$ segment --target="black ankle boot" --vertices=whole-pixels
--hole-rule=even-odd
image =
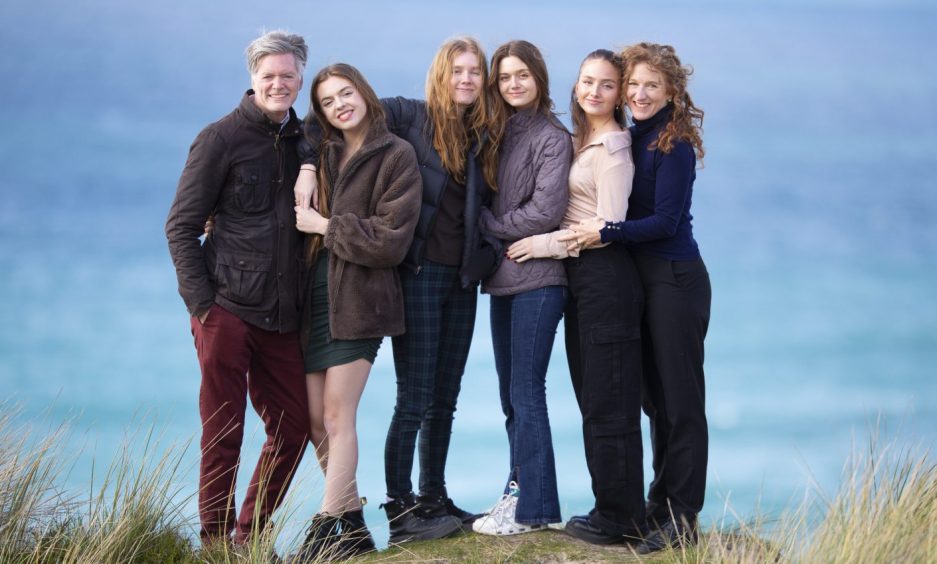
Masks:
[[[298,554],[289,560],[298,564],[309,562],[317,562],[331,559],[338,555],[340,547],[341,535],[339,529],[339,517],[323,514],[316,514],[312,519],[307,531],[306,537]]]
[[[426,517],[439,517],[448,515],[460,519],[462,531],[470,531],[472,527],[472,523],[482,515],[474,514],[464,510],[455,505],[451,498],[449,498],[445,489],[436,494],[432,494],[420,495],[417,499],[418,509]]]
[[[379,506],[386,511],[390,527],[390,544],[396,544],[416,540],[431,540],[446,537],[461,530],[461,521],[457,518],[447,515],[430,517],[419,511],[412,493],[402,498],[394,499]]]
[[[375,551],[376,547],[372,536],[365,523],[363,515],[363,511],[361,509],[354,511],[349,511],[342,514],[339,518],[339,524],[341,531],[341,543],[340,550],[343,557],[352,557]]]

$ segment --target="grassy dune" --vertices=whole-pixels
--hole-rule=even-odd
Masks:
[[[695,548],[671,548],[651,557],[638,558],[625,547],[595,547],[552,530],[502,539],[471,534],[440,541],[412,543],[358,559],[363,562],[631,562],[937,562],[937,468],[927,455],[895,450],[872,439],[864,451],[856,453],[844,473],[843,485],[834,496],[815,491],[801,506],[773,518],[753,516],[740,526],[710,525]],[[159,448],[152,432],[132,439],[112,464],[82,493],[61,491],[59,484],[65,480],[66,464],[58,447],[65,439],[64,429],[38,441],[31,440],[28,429],[17,425],[12,414],[0,415],[0,563],[90,562],[113,563],[133,562],[156,563],[247,563],[268,561],[280,531],[276,528],[253,540],[249,547],[237,549],[222,545],[201,549],[195,539],[194,518],[182,509],[191,505],[191,484],[180,485],[180,464],[187,447]],[[301,539],[291,539],[292,550]]]

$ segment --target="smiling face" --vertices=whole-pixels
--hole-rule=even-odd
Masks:
[[[538,100],[538,88],[534,77],[527,65],[519,57],[509,56],[500,61],[497,71],[499,91],[503,99],[516,110],[528,109],[535,106]]]
[[[662,73],[645,63],[638,63],[628,78],[626,88],[626,102],[631,111],[634,118],[638,120],[646,120],[653,116],[667,105],[667,100],[670,95],[668,86]]]
[[[260,59],[255,73],[251,75],[251,85],[254,92],[253,100],[259,109],[272,121],[278,123],[283,121],[294,102],[302,86],[302,76],[298,69],[294,55],[287,53],[267,55]]]
[[[598,118],[606,118],[612,115],[616,106],[619,102],[621,89],[619,75],[619,71],[610,63],[603,59],[596,58],[588,60],[582,65],[575,89],[576,98],[577,102],[587,116]]]
[[[483,81],[483,70],[477,54],[470,51],[463,51],[452,60],[452,71],[449,82],[449,89],[451,98],[455,103],[463,108],[472,104],[479,98]]]
[[[331,76],[320,83],[316,90],[316,99],[323,115],[332,126],[344,132],[354,132],[363,127],[367,127],[365,120],[367,113],[367,107],[364,100],[352,82],[339,76]]]

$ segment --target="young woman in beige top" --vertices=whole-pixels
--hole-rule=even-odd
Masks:
[[[624,221],[634,173],[630,134],[624,127],[624,115],[620,105],[623,62],[618,55],[606,50],[596,50],[584,59],[572,94],[571,109],[574,125],[575,159],[569,173],[569,203],[560,230],[519,240],[508,248],[507,257],[520,263],[532,258],[564,258],[570,295],[565,312],[566,345],[570,374],[583,419],[583,431],[587,464],[591,475],[596,507],[587,515],[570,518],[565,529],[570,535],[597,544],[619,544],[639,540],[645,525],[640,417],[642,384],[640,326],[643,309],[643,290],[631,257],[623,245],[592,244],[581,248],[568,228],[586,220]]]

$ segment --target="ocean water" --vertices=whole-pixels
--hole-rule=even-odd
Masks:
[[[197,440],[198,367],[162,228],[190,142],[203,126],[231,110],[248,84],[242,49],[263,28],[286,27],[307,37],[311,51],[307,79],[321,65],[342,60],[359,66],[380,94],[420,97],[426,69],[439,43],[457,33],[473,33],[491,50],[506,39],[523,37],[541,46],[548,61],[557,108],[564,112],[580,58],[593,49],[646,40],[671,43],[696,71],[690,86],[695,101],[705,109],[706,162],[698,174],[694,199],[695,230],[712,278],[714,297],[706,364],[711,447],[705,521],[774,513],[800,499],[807,488],[836,489],[847,455],[877,430],[898,447],[926,450],[937,446],[937,155],[937,81],[929,70],[937,53],[937,9],[930,2],[820,1],[673,3],[662,9],[602,0],[577,9],[564,2],[472,3],[470,7],[428,2],[322,4],[294,1],[265,6],[247,2],[166,2],[144,5],[104,0],[71,5],[39,0],[0,5],[0,74],[6,79],[0,117],[0,378],[7,410],[39,436],[64,425],[71,431],[61,448],[72,463],[64,485],[79,492],[91,488],[92,460],[100,472],[126,442],[152,426],[167,445]],[[454,429],[447,476],[451,495],[464,507],[479,511],[495,502],[507,473],[507,450],[490,342],[486,301],[483,297]],[[568,380],[561,327],[547,380],[564,518],[590,509],[592,499],[582,452],[580,421]],[[386,526],[377,505],[383,496],[383,442],[393,405],[394,378],[388,341],[381,350],[359,410],[360,490],[372,500],[366,511],[380,543],[386,541]],[[318,506],[321,481],[309,459],[301,467],[288,529],[297,531]],[[252,413],[244,456],[251,467],[263,435]],[[196,489],[196,451],[183,455],[181,488]],[[306,113],[305,91],[296,108]]]

